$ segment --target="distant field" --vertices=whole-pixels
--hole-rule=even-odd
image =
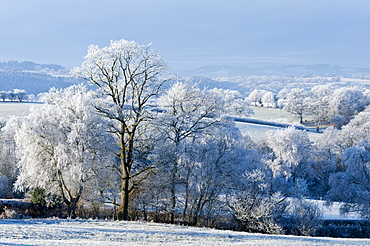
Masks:
[[[359,83],[365,85],[370,85],[370,80],[368,79],[364,79],[348,78],[341,78],[341,82],[354,82]]]
[[[272,121],[277,121],[287,123],[297,123],[298,119],[291,114],[283,110],[274,109],[268,108],[264,108],[252,107],[255,113],[255,114],[250,116],[250,118],[255,118],[263,120]],[[39,103],[32,103],[22,102],[24,103],[16,102],[0,102],[0,117],[6,118],[10,116],[16,115],[16,116],[20,115],[24,115],[28,113],[31,107],[42,105]]]
[[[255,114],[248,117],[249,118],[261,119],[262,120],[274,122],[294,124],[299,125],[299,121],[297,117],[290,113],[283,110],[277,109],[267,108],[251,107],[254,111]],[[249,135],[253,140],[258,141],[264,138],[266,132],[270,130],[278,130],[284,128],[279,127],[253,124],[249,123],[243,123],[237,122],[236,124],[243,134]],[[315,127],[309,127],[310,131],[308,133],[310,140],[314,142],[318,140],[322,135],[314,132]],[[310,120],[308,117],[306,119]]]
[[[255,118],[263,120],[272,121],[276,121],[284,123],[298,123],[298,118],[286,111],[278,109],[266,108],[255,107],[251,107],[252,108],[255,114],[248,117],[253,118]]]
[[[26,115],[29,111],[31,107],[37,107],[42,104],[37,103],[33,103],[21,102],[23,103],[17,102],[0,102],[0,118],[4,118],[6,119],[12,116],[19,116]]]
[[[264,125],[260,125],[248,123],[243,123],[237,122],[236,125],[239,128],[243,135],[245,134],[251,137],[252,140],[255,141],[263,140],[267,131],[274,130],[280,130],[285,128],[270,126]],[[312,132],[307,132],[308,134],[309,139],[313,142],[317,141],[317,140],[323,135],[318,133]]]
[[[283,110],[274,109],[266,108],[261,108],[253,107],[255,114],[249,117],[254,118],[270,121],[275,121],[287,123],[297,123],[297,119],[291,114]],[[31,107],[37,107],[41,105],[40,103],[30,103],[8,102],[0,102],[0,118],[7,119],[12,116],[19,116],[26,115],[29,111]],[[259,140],[263,138],[265,132],[269,130],[277,130],[282,128],[277,127],[260,125],[243,123],[236,123],[243,133],[247,134],[252,137],[253,140]],[[309,132],[309,136],[312,141],[316,141],[320,136],[320,134]]]

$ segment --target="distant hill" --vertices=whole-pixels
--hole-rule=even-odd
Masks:
[[[370,68],[356,68],[333,66],[326,64],[302,65],[284,65],[274,64],[262,66],[262,65],[253,64],[249,67],[233,66],[206,66],[196,69],[181,71],[178,73],[183,76],[203,76],[213,78],[224,77],[247,76],[253,75],[262,76],[269,76],[273,75],[280,76],[296,76],[300,77],[305,76],[338,76],[345,77],[349,78],[354,76],[361,77],[367,76],[370,77]]]
[[[68,73],[68,69],[60,65],[54,64],[41,64],[35,63],[31,61],[17,62],[19,61],[9,61],[7,62],[0,62],[0,70],[6,71],[8,70],[29,71],[40,72],[50,74],[57,74],[61,75],[62,74],[67,75]]]
[[[9,61],[11,62],[0,62],[0,91],[9,91],[15,89],[21,89],[26,90],[27,94],[32,94],[36,95],[40,93],[47,92],[52,87],[60,88],[64,88],[69,86],[73,84],[82,83],[82,81],[68,75],[69,71],[64,67],[60,65],[52,64],[39,64],[32,62],[26,61],[28,62]]]
[[[178,75],[186,77],[199,84],[200,88],[219,88],[236,90],[240,92],[244,95],[248,95],[253,89],[262,89],[276,93],[284,87],[308,86],[318,84],[335,82],[339,85],[340,82],[350,85],[361,84],[361,82],[354,79],[365,79],[370,80],[370,68],[348,68],[335,66],[331,66],[326,64],[306,65],[274,65],[258,66],[248,68],[233,66],[208,66],[192,70],[184,71]],[[15,89],[21,89],[26,90],[27,94],[37,94],[49,91],[50,87],[63,88],[76,84],[84,82],[69,75],[69,69],[57,64],[40,64],[29,61],[21,62],[13,61],[7,62],[0,62],[0,91],[9,91]],[[342,78],[352,78],[348,81]]]

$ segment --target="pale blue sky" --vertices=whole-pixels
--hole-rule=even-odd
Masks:
[[[364,0],[183,0],[28,0],[0,0],[0,61],[14,60],[23,61],[27,60],[42,63],[55,63],[70,67],[80,65],[89,45],[94,44],[101,46],[109,45],[110,40],[123,39],[134,40],[144,44],[153,42],[153,47],[160,52],[173,69],[194,68],[205,65],[221,64],[248,65],[252,61],[283,62],[293,64],[303,64],[326,63],[333,65],[361,67],[370,67],[370,0]]]

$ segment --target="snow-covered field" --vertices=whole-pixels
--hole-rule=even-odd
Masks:
[[[11,116],[19,116],[24,115],[28,113],[31,107],[36,107],[42,104],[35,103],[31,103],[7,102],[0,102],[0,118],[4,118],[6,119],[10,117]]]
[[[173,225],[137,222],[100,221],[90,220],[0,220],[0,245],[107,245],[195,245],[199,246],[204,245],[370,245],[370,239],[345,239],[302,237],[292,236],[255,234],[248,233],[189,227]]]
[[[37,107],[43,104],[38,103],[30,103],[8,102],[0,102],[0,119],[7,119],[12,116],[19,116],[26,115],[29,111],[31,107]],[[260,108],[252,107],[256,114],[250,117],[263,120],[274,121],[282,121],[288,123],[296,123],[296,119],[289,113],[285,111],[276,109],[264,108]],[[277,127],[260,125],[244,123],[237,123],[237,125],[241,130],[242,132],[247,134],[252,137],[253,140],[258,140],[263,137],[265,132],[269,130],[277,130],[282,128]],[[320,136],[320,134],[309,132],[309,136],[312,141],[317,140]]]
[[[277,109],[268,108],[250,107],[254,110],[254,114],[247,117],[261,120],[275,122],[284,123],[295,124],[299,125],[298,118],[286,111]],[[278,127],[265,125],[261,125],[249,123],[236,122],[237,127],[240,129],[242,133],[250,136],[253,140],[258,141],[262,139],[267,131],[272,130],[278,130],[284,128]],[[321,136],[321,134],[316,133],[311,130],[308,133],[310,140],[314,142],[318,140]]]
[[[257,141],[258,141],[264,138],[266,132],[272,130],[280,130],[285,128],[271,126],[254,124],[248,123],[244,123],[236,122],[236,125],[240,130],[243,134],[246,134],[250,136],[252,140]],[[322,135],[318,133],[312,132],[307,132],[310,140],[314,142],[318,140]]]
[[[299,121],[298,117],[296,117],[290,113],[284,110],[270,108],[250,107],[254,110],[254,114],[249,116],[250,118],[254,118],[264,120],[271,121],[275,121],[287,123],[297,124]]]

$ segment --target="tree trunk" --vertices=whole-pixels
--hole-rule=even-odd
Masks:
[[[183,212],[182,219],[184,222],[186,221],[187,211],[188,210],[190,194],[189,181],[191,173],[191,171],[188,167],[187,170],[185,184],[185,195],[184,208]]]
[[[119,209],[118,216],[118,220],[129,220],[128,212],[129,204],[129,196],[130,168],[129,166],[130,162],[129,158],[132,158],[132,149],[130,145],[126,149],[125,133],[126,135],[127,131],[125,123],[121,122],[120,143],[120,150],[121,170],[122,168],[121,177],[121,196]]]
[[[198,218],[201,211],[202,205],[202,201],[204,197],[204,194],[203,194],[199,196],[198,200],[195,205],[193,211],[194,209],[193,216],[192,225],[195,226],[196,226],[198,222]]]
[[[174,223],[175,217],[176,201],[175,186],[173,183],[171,187],[170,186],[170,191],[171,195],[170,200],[171,205],[170,212],[170,223]]]
[[[303,114],[299,114],[300,120],[300,124],[303,124]]]
[[[73,218],[77,217],[76,216],[75,212],[77,205],[77,204],[81,197],[82,192],[82,188],[81,185],[77,194],[79,194],[78,195],[74,197],[66,186],[64,182],[63,176],[60,170],[58,170],[57,173],[57,177],[58,183],[63,200],[63,201],[67,206],[68,217]]]
[[[127,176],[122,178],[121,197],[119,209],[118,218],[120,220],[129,220],[128,212],[129,202],[129,177]]]
[[[177,164],[177,160],[174,161],[174,165],[171,176],[170,197],[171,195],[170,200],[171,207],[170,214],[170,223],[174,223],[175,218],[176,202],[176,193],[177,173],[178,169]]]
[[[68,217],[74,219],[72,218],[76,218],[76,213],[77,203],[79,202],[80,198],[80,196],[78,196],[74,198],[73,197],[71,201],[67,202],[66,202],[68,214]]]

